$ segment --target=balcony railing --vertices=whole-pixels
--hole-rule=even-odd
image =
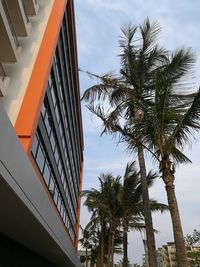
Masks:
[[[26,18],[26,22],[29,23],[30,22],[29,18],[27,14],[27,11],[25,5],[24,0],[20,1],[22,2],[22,4],[24,12]]]
[[[1,63],[0,64],[0,76],[2,80],[4,80],[6,76],[5,70],[4,69]]]

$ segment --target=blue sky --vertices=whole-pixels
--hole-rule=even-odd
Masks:
[[[76,24],[79,66],[81,69],[88,70],[95,73],[103,74],[109,71],[117,71],[119,68],[119,57],[117,56],[120,52],[118,45],[118,41],[120,34],[120,28],[130,22],[134,25],[142,23],[147,16],[152,20],[158,22],[162,28],[162,32],[159,42],[170,50],[182,47],[191,47],[197,57],[197,62],[195,72],[194,87],[197,87],[200,81],[200,41],[199,32],[200,18],[199,14],[200,6],[200,1],[176,0],[112,0],[75,0]],[[133,154],[130,158],[121,145],[116,146],[116,141],[109,136],[100,137],[101,129],[101,122],[89,113],[82,102],[82,107],[85,149],[84,152],[84,166],[83,189],[94,187],[98,186],[97,178],[100,173],[109,171],[116,175],[122,175],[127,162],[136,158]],[[194,228],[200,228],[200,196],[199,192],[200,184],[200,159],[199,155],[200,145],[197,141],[191,150],[186,151],[187,155],[191,158],[193,164],[181,166],[177,169],[175,182],[177,195],[183,227],[185,234],[192,232]],[[160,232],[156,237],[157,248],[165,243],[173,240],[172,230],[169,213],[162,215],[158,214],[153,216],[154,222],[154,227]],[[137,233],[131,233],[129,240],[129,253],[131,262],[136,262],[141,263],[143,251],[141,236]],[[162,180],[158,179],[155,185],[150,192],[150,196],[166,204],[166,195]],[[80,88],[82,92],[94,83],[84,74],[80,73]],[[84,225],[88,222],[89,216],[85,207],[83,206],[81,216],[81,224]],[[148,161],[148,168],[158,168],[149,161]]]

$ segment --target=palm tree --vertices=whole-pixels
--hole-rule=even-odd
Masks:
[[[105,197],[107,204],[108,212],[108,216],[110,232],[108,246],[108,264],[109,262],[111,263],[107,265],[110,267],[112,267],[114,263],[114,244],[116,231],[120,224],[121,211],[120,198],[121,189],[120,176],[116,177],[116,178],[110,175],[106,175],[105,177],[104,175],[104,183]]]
[[[88,237],[90,237],[90,245],[91,243],[91,237],[96,237],[97,241],[95,246],[96,260],[97,266],[102,266],[105,261],[105,255],[107,255],[107,266],[113,266],[113,259],[114,253],[122,251],[117,247],[123,239],[123,267],[128,267],[128,254],[127,250],[128,246],[128,233],[130,229],[140,230],[145,228],[142,200],[141,178],[135,166],[135,162],[127,164],[123,179],[123,186],[120,182],[120,176],[114,177],[110,174],[103,174],[99,176],[100,186],[100,190],[94,189],[84,191],[83,195],[87,197],[85,203],[92,212],[91,219],[85,229]],[[150,199],[150,206],[152,211],[163,211],[167,209],[166,205],[158,203],[154,200]],[[147,177],[148,185],[150,187],[157,176],[155,173],[150,172]],[[120,233],[122,227],[123,238],[121,240]],[[94,234],[95,230],[98,234]]]
[[[139,230],[140,231],[145,229],[144,218],[144,212],[142,202],[142,198],[141,179],[139,173],[136,168],[135,162],[130,163],[132,164],[127,164],[123,178],[123,182],[121,198],[122,210],[122,216],[123,238],[123,267],[128,267],[128,235],[129,229]],[[160,211],[162,212],[168,209],[168,206],[157,202],[157,201],[150,199],[150,206],[152,211]],[[156,173],[149,172],[147,177],[148,187],[152,186],[154,181],[157,177]]]
[[[80,225],[80,227],[82,234],[82,238],[80,239],[79,240],[80,243],[85,250],[85,255],[86,267],[88,267],[88,259],[89,261],[88,251],[89,247],[90,249],[92,248],[92,244],[94,240],[95,236],[94,233],[94,229],[92,232],[91,229],[92,229],[90,224],[89,224],[84,228],[83,229]]]
[[[144,24],[137,27],[130,25],[126,28],[122,29],[123,36],[120,41],[120,46],[122,49],[120,74],[116,75],[108,74],[101,76],[90,73],[88,73],[92,78],[96,78],[100,80],[100,84],[93,86],[87,90],[85,92],[82,98],[89,102],[89,109],[103,120],[105,128],[103,132],[113,133],[118,132],[118,128],[112,126],[113,124],[118,123],[120,119],[130,122],[134,125],[136,121],[140,118],[142,108],[140,104],[148,104],[149,91],[151,93],[155,86],[155,72],[157,68],[159,68],[161,60],[165,57],[166,51],[158,46],[156,43],[157,38],[161,28],[155,23],[150,24],[149,19],[147,19]],[[157,265],[154,233],[149,201],[149,196],[148,192],[146,168],[144,157],[143,147],[140,140],[139,129],[137,129],[138,134],[136,134],[137,146],[135,146],[138,156],[142,185],[142,189],[144,213],[147,237],[149,264],[150,267],[156,267]],[[111,111],[108,116],[105,116],[102,106],[105,99],[107,99],[110,105]],[[99,101],[99,104],[92,106],[97,103],[94,101]]]
[[[100,184],[100,191],[93,188],[91,190],[87,190],[83,191],[83,196],[87,196],[86,197],[85,205],[93,212],[92,219],[96,218],[100,225],[100,258],[99,262],[100,262],[99,266],[103,266],[104,260],[104,253],[105,251],[104,244],[105,230],[107,225],[109,229],[108,244],[107,250],[108,258],[107,262],[108,267],[113,267],[115,241],[117,234],[117,230],[119,226],[120,222],[120,215],[119,196],[121,188],[120,177],[115,177],[111,174],[101,174],[99,178]]]
[[[169,207],[172,221],[176,250],[178,266],[183,267],[188,266],[184,240],[178,206],[174,189],[175,169],[175,164],[186,163],[191,162],[186,155],[182,152],[185,145],[189,143],[194,136],[194,132],[200,129],[200,125],[199,121],[200,117],[200,91],[196,92],[190,92],[190,85],[188,82],[188,75],[194,62],[194,57],[190,50],[180,49],[166,57],[162,64],[155,74],[156,79],[155,92],[149,98],[149,107],[143,105],[142,114],[142,120],[137,120],[137,129],[140,129],[140,137],[141,143],[153,156],[159,163],[160,172],[166,188]],[[135,137],[138,133],[131,124],[127,124],[125,128],[120,128],[122,139],[132,147],[135,145]]]
[[[100,225],[100,231],[99,229],[100,234],[99,241],[99,247],[100,247],[98,255],[99,254],[100,255],[99,260],[101,266],[103,266],[104,258],[104,238],[105,220],[107,211],[106,206],[106,205],[103,193],[104,193],[103,188],[103,184],[101,180],[102,179],[99,179],[100,183],[100,190],[93,188],[90,190],[86,190],[82,192],[82,196],[87,198],[86,199],[84,204],[85,204],[90,212],[92,212],[92,216],[91,217],[92,221],[95,221],[95,223]]]
[[[157,73],[157,83],[155,92],[154,103],[152,108],[152,112],[147,115],[145,121],[151,119],[151,125],[146,122],[145,137],[150,149],[154,151],[160,163],[160,171],[166,188],[169,207],[172,220],[177,257],[178,265],[182,267],[188,266],[183,234],[176,197],[174,189],[175,169],[175,164],[191,162],[182,151],[185,145],[190,141],[190,137],[193,136],[195,130],[200,128],[199,118],[200,120],[200,91],[195,95],[176,95],[178,85],[187,73],[188,69],[193,61],[193,57],[189,51],[180,50],[170,57],[163,70]],[[173,75],[168,71],[172,71]]]

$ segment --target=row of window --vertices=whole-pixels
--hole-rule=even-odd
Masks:
[[[35,137],[32,149],[32,153],[54,202],[73,241],[75,240],[75,226],[77,222],[77,214],[78,198],[81,167],[81,154],[82,156],[80,137],[78,122],[77,104],[75,98],[74,84],[72,68],[71,56],[67,18],[67,14],[65,12],[62,24],[57,47],[54,57],[53,64],[49,78],[46,96],[42,107],[40,123]]]
[[[70,139],[69,128],[67,117],[66,110],[64,102],[60,79],[58,69],[56,57],[56,54],[54,57],[54,65],[56,69],[56,75],[58,83],[58,87],[56,88],[54,82],[53,84],[51,79],[49,79],[49,83],[51,94],[56,115],[57,122],[59,126],[60,135],[63,136],[62,141],[63,148],[64,150],[68,149],[69,155],[70,160],[71,158],[71,165],[70,163],[71,169],[71,173],[73,177],[73,180],[75,184],[75,188],[76,198],[78,195],[79,188],[77,180],[79,180],[80,175],[79,175],[77,171],[79,171],[75,167],[75,162],[72,151],[72,143]],[[64,115],[63,122],[65,123],[66,135],[65,134],[66,140],[64,137],[64,130],[63,125],[61,121],[61,117],[60,110],[58,106],[63,109],[62,110]],[[61,100],[61,105],[59,105],[58,100],[56,96],[56,89],[58,90],[60,94]],[[65,160],[68,161],[67,152],[64,151],[65,156]]]
[[[50,111],[45,105],[43,102],[42,112],[42,116],[44,123],[50,142],[53,153],[57,166],[59,174],[64,190],[66,193],[67,203],[68,201],[70,211],[73,221],[74,224],[76,224],[76,214],[77,202],[74,193],[74,189],[73,187],[71,175],[69,173],[66,175],[64,166],[62,161],[59,147],[57,142],[56,139],[55,131],[53,125],[53,121],[51,116]],[[73,194],[73,202],[70,196],[71,191]],[[71,169],[67,166],[67,171]],[[66,177],[70,179],[67,181]],[[46,101],[44,102],[47,102],[47,98]],[[69,165],[68,161],[67,162]],[[68,182],[69,184],[66,183]]]
[[[62,146],[65,158],[66,163],[68,168],[70,180],[73,187],[73,196],[75,200],[78,194],[78,185],[76,180],[74,178],[72,181],[72,178],[74,170],[73,165],[73,161],[71,149],[71,145],[70,141],[68,125],[66,125],[66,133],[65,135],[64,128],[61,119],[60,107],[61,108],[58,103],[58,100],[56,92],[55,82],[52,82],[53,79],[52,79],[50,75],[49,82],[49,86],[48,90],[50,90],[51,95],[53,103],[54,110],[56,115],[56,120],[58,127],[60,133]],[[73,182],[73,180],[75,184],[75,188],[74,190]],[[70,163],[69,161],[70,159]]]
[[[69,100],[70,98],[71,106],[71,115],[73,119],[73,129],[76,137],[75,140],[76,145],[77,161],[76,161],[79,167],[79,172],[81,168],[81,152],[80,139],[78,127],[78,123],[76,105],[74,91],[73,78],[72,80],[73,75],[72,70],[72,65],[70,53],[70,44],[69,39],[67,19],[66,14],[64,16],[63,24],[61,30],[61,35],[59,39],[59,43],[60,51],[59,50],[60,57],[60,61],[62,64],[63,71],[64,73],[68,73],[67,77],[68,81],[68,86],[72,89],[67,92],[70,94]],[[63,61],[62,58],[66,58]]]
[[[56,180],[52,169],[48,158],[45,152],[39,133],[37,132],[35,136],[32,148],[32,154],[43,178],[49,191],[56,206],[65,225],[69,232],[70,236],[74,243],[75,237],[75,232],[74,225],[71,221],[68,213],[66,209],[60,193],[58,187],[56,183]],[[67,198],[67,194],[66,192],[66,196]]]
[[[58,82],[58,90],[61,100],[61,104],[65,119],[65,124],[67,124],[67,117],[68,119],[68,124],[71,134],[69,135],[75,137],[72,139],[71,137],[71,144],[73,159],[74,172],[75,178],[79,177],[80,171],[80,159],[81,155],[78,149],[79,146],[80,148],[80,143],[78,147],[78,143],[77,126],[74,122],[75,111],[72,101],[71,97],[72,99],[71,93],[72,95],[73,88],[69,86],[69,82],[70,78],[69,76],[67,72],[66,65],[66,60],[70,59],[62,60],[66,57],[65,56],[63,49],[65,48],[61,47],[62,41],[62,34],[59,39],[58,46],[54,59],[54,64],[56,71],[56,75]],[[63,73],[62,72],[67,74],[62,76],[63,79],[60,79],[60,77],[59,73]],[[64,89],[65,87],[66,99],[64,99],[64,98]]]

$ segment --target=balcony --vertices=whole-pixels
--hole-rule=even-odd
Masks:
[[[12,22],[8,8],[7,3],[5,0],[1,0],[0,3],[0,33],[1,31],[0,38],[0,45],[1,43],[0,52],[0,62],[16,62],[20,53],[21,50],[14,27]]]
[[[23,1],[27,15],[29,16],[33,16],[37,14],[39,7],[37,1],[38,0],[23,0]]]
[[[4,69],[1,63],[0,64],[0,97],[4,96],[6,92],[7,87],[9,83],[9,79],[6,74]]]
[[[28,16],[26,12],[25,1],[21,0],[15,1],[17,0],[3,0],[5,8],[7,9],[16,35],[21,37],[26,36],[30,33],[31,28],[31,24],[29,20]]]

